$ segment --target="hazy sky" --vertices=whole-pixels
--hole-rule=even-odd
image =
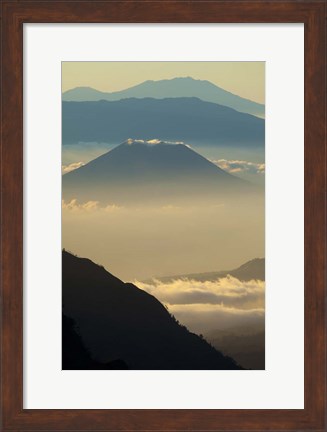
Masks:
[[[182,202],[178,205],[153,206],[153,208],[143,208],[141,203],[135,207],[123,207],[109,202],[104,208],[96,201],[80,203],[75,200],[63,204],[62,228],[63,232],[63,247],[82,257],[87,257],[97,263],[101,264],[110,272],[125,281],[180,274],[197,273],[236,268],[251,259],[264,256],[264,201],[262,194],[260,196],[246,197],[239,197],[229,203],[216,200],[206,203],[183,206]]]
[[[92,87],[98,90],[110,92],[122,90],[148,80],[158,80],[189,76],[196,79],[207,80],[231,92],[246,98],[260,103],[264,103],[265,88],[265,62],[62,62],[62,91],[81,86]]]

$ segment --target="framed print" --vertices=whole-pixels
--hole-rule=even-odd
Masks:
[[[155,370],[265,370],[264,287],[265,272],[264,247],[264,105],[228,93],[208,80],[201,80],[182,75],[222,76],[225,70],[238,75],[236,81],[246,74],[256,74],[252,88],[264,99],[264,62],[62,62],[62,85],[86,74],[97,81],[103,75],[126,89],[120,94],[104,93],[88,96],[83,92],[94,92],[91,88],[75,87],[63,92],[62,119],[62,241],[63,245],[62,274],[63,321],[62,366],[64,370],[101,368]],[[106,274],[97,291],[88,289],[94,282],[87,280],[88,271],[84,265],[91,266],[96,274],[101,268],[68,251],[74,251],[103,264],[112,273],[120,275],[127,284]],[[234,270],[209,272],[218,261],[223,269],[228,267],[228,259],[239,261],[238,253],[252,258]],[[135,87],[127,88],[131,79],[142,80]],[[163,75],[173,77],[166,80],[146,80]],[[73,343],[72,339],[80,338],[82,351]],[[215,94],[220,104],[205,100]]]
[[[3,431],[18,430],[127,430],[176,431],[257,430],[322,431],[326,429],[326,352],[325,315],[326,77],[325,32],[326,6],[324,1],[275,2],[171,1],[25,1],[2,1],[1,168],[1,317],[1,425]]]

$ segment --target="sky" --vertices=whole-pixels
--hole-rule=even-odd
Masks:
[[[192,205],[182,202],[178,205],[153,205],[153,207],[144,207],[140,201],[136,206],[121,206],[114,202],[102,204],[96,201],[80,202],[73,200],[69,202],[63,202],[63,216],[62,220],[63,238],[63,247],[82,257],[86,257],[102,265],[110,272],[124,281],[143,280],[153,277],[159,277],[180,274],[199,273],[237,268],[251,259],[264,256],[265,251],[264,232],[264,196],[243,197],[239,196],[230,202],[226,202],[219,199]]]
[[[62,62],[62,92],[77,87],[89,87],[106,92],[118,91],[131,87],[147,80],[157,80],[188,76],[196,79],[207,80],[226,90],[245,98],[261,103],[265,103],[265,62]]]

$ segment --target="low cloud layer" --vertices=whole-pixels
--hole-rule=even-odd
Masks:
[[[147,283],[135,281],[137,286],[155,296],[165,304],[174,305],[205,304],[216,305],[223,307],[246,310],[247,309],[259,309],[264,307],[264,299],[265,285],[263,281],[252,280],[247,282],[241,281],[233,277],[229,276],[213,281],[198,281],[190,279],[176,279],[170,282],[162,282],[154,279],[152,283]]]
[[[145,209],[142,205],[133,207],[132,214],[129,208],[112,203],[104,205],[97,201],[92,200],[84,202],[80,202],[75,198],[69,201],[62,200],[62,209],[69,211],[99,211],[99,213],[102,211],[125,210],[126,214],[138,215],[146,213],[150,217],[169,215],[181,215],[186,214],[190,215],[198,209],[198,207],[193,205],[185,206],[172,205],[172,204],[160,206],[150,206]],[[224,203],[209,205],[207,209],[201,211],[203,212],[214,212],[220,209],[224,209]]]
[[[220,332],[229,330],[238,329],[236,333],[240,333],[240,329],[244,329],[244,332],[249,332],[249,328],[253,334],[263,330],[264,328],[265,313],[263,308],[256,309],[242,310],[234,308],[227,308],[221,305],[195,304],[190,305],[168,305],[168,310],[184,325],[192,332],[206,334],[213,332]]]
[[[114,204],[109,204],[105,207],[101,207],[99,201],[88,201],[83,203],[79,203],[76,198],[68,202],[65,202],[65,200],[62,200],[62,207],[63,211],[78,212],[94,212],[99,211],[110,212],[118,210],[122,208]]]
[[[151,283],[145,283],[138,281],[133,281],[137,286],[158,298],[179,321],[195,333],[206,333],[217,330],[221,331],[240,327],[251,328],[254,332],[264,329],[265,282],[252,280],[245,283],[233,277],[229,276],[215,281],[198,281],[187,279],[177,279],[167,283],[155,280]]]
[[[222,169],[232,174],[242,173],[255,174],[265,174],[265,163],[256,163],[239,160],[232,160],[220,159],[218,160],[212,160],[212,162]]]

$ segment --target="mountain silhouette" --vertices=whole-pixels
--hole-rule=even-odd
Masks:
[[[188,147],[182,144],[171,144],[164,142],[146,143],[133,140],[128,140],[112,150],[81,167],[64,175],[63,180],[63,196],[65,200],[77,199],[83,202],[91,200],[95,200],[105,203],[126,204],[136,202],[159,201],[165,203],[181,202],[196,196],[203,199],[221,194],[241,193],[252,190],[250,184],[226,172]]]
[[[265,258],[256,258],[247,262],[236,269],[225,273],[227,273],[236,278],[240,280],[246,281],[253,280],[260,280],[265,281]]]
[[[63,314],[62,317],[62,370],[98,370],[127,369],[127,365],[120,359],[115,360],[105,363],[94,360],[91,356],[91,354],[84,345],[76,327],[75,321]]]
[[[229,107],[241,112],[263,117],[265,113],[265,108],[263,104],[260,104],[236,95],[223,89],[207,80],[200,80],[189,77],[177,77],[177,78],[155,81],[149,80],[129,88],[119,91],[109,93],[99,91],[89,87],[79,87],[66,91],[62,97],[64,101],[97,101],[101,100],[114,101],[129,98],[143,98],[150,97],[158,99],[168,98],[191,97],[196,97],[204,101],[211,102]]]
[[[62,102],[62,141],[64,145],[85,142],[115,143],[124,141],[129,137],[137,137],[147,140],[157,137],[167,141],[181,141],[200,146],[210,145],[215,146],[226,146],[258,148],[263,149],[265,130],[264,120],[215,103],[205,102],[197,98],[173,98],[159,99],[147,98],[141,99],[134,98],[115,101],[79,102]]]
[[[102,267],[85,258],[79,258],[63,250],[62,259],[63,329],[63,368],[77,369],[86,368],[108,369],[123,368],[148,370],[189,370],[241,369],[232,359],[222,354],[200,337],[190,332],[176,320],[156,298],[130,283],[124,283],[109,273]]]
[[[169,276],[161,277],[155,277],[155,279],[164,282],[170,282],[177,279],[190,279],[198,281],[214,281],[220,278],[225,277],[229,275],[238,279],[241,281],[260,280],[265,281],[265,258],[256,258],[249,261],[237,268],[232,270],[215,271],[202,273],[186,274]],[[146,280],[145,283],[152,281],[150,280]]]

